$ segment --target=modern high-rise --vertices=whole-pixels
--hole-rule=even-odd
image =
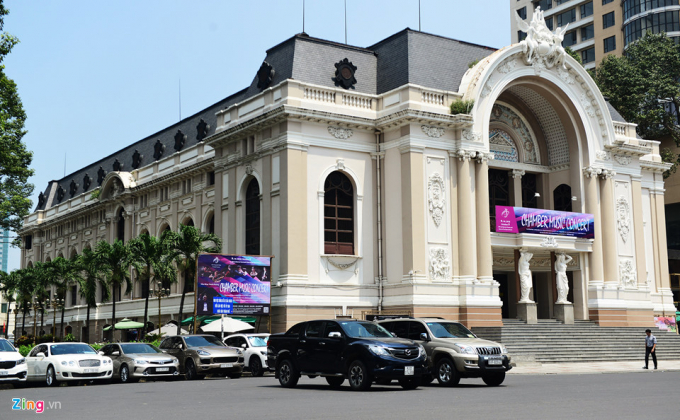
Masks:
[[[512,39],[513,43],[521,41],[525,35],[520,29],[513,14],[517,14],[529,23],[538,6],[542,9],[547,26],[552,30],[569,24],[562,45],[579,53],[586,68],[591,70],[608,54],[620,55],[630,43],[640,38],[648,31],[655,33],[665,32],[676,40],[680,40],[680,0],[531,0],[510,0],[511,10]]]

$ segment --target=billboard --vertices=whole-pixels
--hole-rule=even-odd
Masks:
[[[551,210],[504,206],[495,206],[496,226],[496,232],[503,233],[525,233],[551,235],[567,236],[588,239],[594,239],[594,216],[590,214],[575,213]]]
[[[271,257],[265,256],[252,256],[205,254],[199,254],[197,261],[197,274],[198,280],[197,297],[197,315],[268,315],[270,311],[271,271]]]

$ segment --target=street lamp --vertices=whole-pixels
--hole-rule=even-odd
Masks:
[[[14,344],[16,344],[17,338],[17,323],[19,310],[17,304],[15,304],[15,308],[12,311],[14,315],[15,320],[14,325]]]
[[[53,311],[53,330],[52,339],[55,340],[56,332],[56,313],[57,309],[61,309],[64,305],[64,299],[53,299],[50,301]]]
[[[158,332],[159,338],[161,335],[161,299],[170,295],[170,288],[163,288],[163,285],[161,281],[158,281],[154,290],[150,290],[151,295],[158,297],[158,328],[159,334]]]

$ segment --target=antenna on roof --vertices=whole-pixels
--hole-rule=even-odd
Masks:
[[[421,0],[418,0],[419,12],[419,31],[421,31]]]
[[[303,0],[302,15],[302,33],[305,33],[305,0]]]
[[[181,121],[181,79],[180,77],[179,82],[178,90],[179,96],[179,121]]]
[[[344,11],[345,29],[345,44],[347,44],[347,0],[344,0]]]
[[[63,174],[64,178],[66,174],[66,153],[65,151],[64,160],[64,176]]]

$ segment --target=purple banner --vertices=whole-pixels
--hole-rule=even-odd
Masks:
[[[268,315],[270,308],[270,293],[271,289],[270,274],[271,257],[205,254],[201,254],[198,258],[198,304],[197,311],[198,315],[232,314],[237,315]]]
[[[526,233],[552,235],[566,236],[590,239],[594,239],[594,216],[590,214],[577,213],[549,210],[506,206],[495,206],[496,226],[496,232],[503,233]]]

